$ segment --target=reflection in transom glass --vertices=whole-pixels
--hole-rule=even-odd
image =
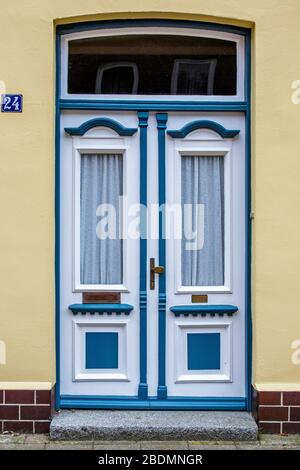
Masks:
[[[69,41],[68,76],[68,92],[72,94],[104,94],[173,95],[236,95],[237,58],[236,43],[232,41],[194,36],[158,35],[131,35],[78,39]]]

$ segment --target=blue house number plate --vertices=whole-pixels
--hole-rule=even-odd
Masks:
[[[6,95],[2,95],[1,108],[1,112],[10,112],[21,113],[23,109],[23,96],[20,94],[4,94]]]

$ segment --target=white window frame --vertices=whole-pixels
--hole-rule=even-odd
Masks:
[[[224,159],[224,285],[218,286],[182,286],[181,279],[181,240],[175,239],[170,241],[173,245],[173,251],[175,263],[174,276],[174,285],[176,294],[213,293],[232,293],[233,289],[232,282],[233,253],[232,244],[232,233],[233,233],[232,220],[232,140],[219,137],[209,139],[199,137],[199,131],[193,133],[188,137],[184,139],[179,139],[174,142],[173,182],[178,181],[180,184],[172,184],[173,199],[176,205],[181,206],[181,158],[185,155],[222,156]],[[182,234],[182,225],[178,229]],[[203,135],[208,135],[200,131]]]
[[[94,291],[107,291],[128,292],[127,283],[129,276],[127,259],[128,259],[126,236],[122,238],[123,262],[122,284],[82,284],[80,281],[80,180],[81,154],[96,153],[115,154],[117,153],[122,154],[123,162],[123,196],[127,194],[127,153],[128,147],[126,139],[116,138],[101,138],[86,136],[80,137],[73,137],[73,192],[72,196],[73,198],[73,263],[73,292]],[[124,216],[125,212],[124,207],[122,207],[121,214],[121,220],[122,234],[126,233],[125,228],[126,221]]]
[[[245,72],[245,40],[244,36],[227,32],[194,28],[160,27],[147,26],[145,27],[112,28],[66,34],[61,37],[61,99],[92,100],[110,100],[114,99],[119,101],[126,100],[140,100],[181,101],[191,100],[212,101],[245,101],[245,82],[244,78]],[[134,94],[130,95],[110,94],[72,94],[68,93],[68,54],[69,42],[73,40],[80,39],[102,37],[132,35],[132,36],[141,34],[158,35],[191,36],[226,40],[236,42],[237,60],[236,95],[140,95]]]

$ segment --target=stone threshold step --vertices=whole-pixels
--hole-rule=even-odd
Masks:
[[[253,441],[257,439],[258,430],[257,425],[250,413],[241,411],[211,411],[131,410],[62,410],[54,415],[50,428],[50,439],[55,440],[184,440],[204,441],[213,440]]]

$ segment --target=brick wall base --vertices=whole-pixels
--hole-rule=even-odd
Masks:
[[[54,411],[54,387],[51,391],[35,390],[0,390],[0,432],[35,433],[48,433],[50,425],[51,417]],[[257,391],[253,389],[253,414],[258,423],[260,431],[266,433],[289,434],[300,434],[300,392]]]
[[[266,433],[291,434],[300,434],[300,392],[295,392],[261,391],[255,393],[257,402],[256,401],[257,418],[260,431]]]
[[[53,413],[54,395],[54,388],[52,391],[36,390],[6,390],[0,391],[0,432],[35,433],[48,433],[49,431],[51,417]]]

